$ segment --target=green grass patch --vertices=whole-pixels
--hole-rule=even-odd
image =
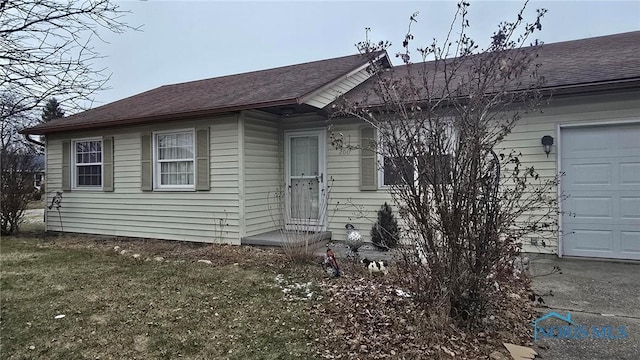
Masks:
[[[0,297],[1,302],[0,327],[0,353],[4,359],[49,358],[53,359],[108,358],[201,358],[262,359],[314,358],[313,344],[316,334],[309,310],[314,300],[302,301],[288,300],[276,281],[276,271],[261,268],[229,265],[215,266],[190,261],[164,262],[137,260],[103,248],[60,247],[32,238],[8,237],[0,241]],[[66,315],[60,319],[54,319],[58,315]]]

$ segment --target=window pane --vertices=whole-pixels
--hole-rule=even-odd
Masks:
[[[101,141],[98,140],[94,141],[82,141],[76,142],[76,163],[98,163],[102,162],[102,154]]]
[[[319,204],[319,184],[317,179],[291,179],[291,191],[290,195],[291,199],[290,212],[290,218],[294,219],[318,220],[320,207]]]
[[[83,165],[81,166],[77,166],[77,186],[101,186],[101,175],[102,165]]]
[[[160,167],[160,174],[159,178],[161,186],[172,185],[194,185],[194,140],[192,131],[183,133],[167,134],[160,134],[156,136],[156,150],[158,166]]]
[[[75,164],[76,174],[75,185],[81,187],[85,186],[90,187],[94,186],[98,187],[102,185],[102,144],[100,140],[92,140],[88,141],[77,141],[75,144]],[[85,165],[87,164],[94,164],[92,165]]]
[[[157,152],[159,160],[166,160],[193,159],[194,155],[193,148],[193,133],[180,133],[178,134],[165,134],[157,136]]]
[[[451,174],[452,160],[451,155],[442,155],[438,156],[430,155],[426,155],[418,159],[418,174],[420,182],[428,185],[430,184],[451,183]]]
[[[415,170],[412,157],[384,157],[384,185],[399,185],[413,182],[415,178]],[[404,177],[406,181],[402,181]]]
[[[291,176],[314,176],[318,175],[318,136],[302,136],[300,137],[293,137],[290,141],[290,146],[291,162],[290,167]]]
[[[194,165],[193,161],[181,161],[179,162],[164,162],[160,163],[160,175],[161,185],[193,185],[194,173]]]

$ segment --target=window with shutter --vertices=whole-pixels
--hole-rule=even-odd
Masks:
[[[456,139],[456,134],[453,125],[453,121],[447,121],[444,127],[447,143],[446,148],[446,152],[441,154],[426,154],[416,157],[411,154],[404,156],[398,156],[398,151],[394,151],[395,155],[390,154],[385,146],[392,146],[397,150],[408,149],[412,146],[410,141],[405,138],[406,134],[402,133],[396,128],[390,130],[395,136],[393,145],[385,145],[381,138],[377,140],[380,145],[378,162],[379,161],[381,165],[378,174],[378,179],[381,187],[411,183],[418,181],[423,181],[427,183],[447,183],[451,181],[450,176],[450,172],[452,160]],[[425,143],[427,134],[429,133],[428,129],[418,127],[419,125],[413,128],[405,128],[405,132],[412,133],[421,138],[420,142]],[[402,143],[406,140],[406,144]]]
[[[71,147],[70,151],[71,155],[71,188],[78,190],[103,190],[103,139],[82,139],[71,141]],[[63,173],[63,187],[66,181]],[[63,145],[63,157],[65,151]]]
[[[164,190],[189,190],[206,191],[210,189],[209,178],[210,169],[209,162],[209,127],[194,129],[166,131],[142,134],[141,143],[141,187],[143,191]]]

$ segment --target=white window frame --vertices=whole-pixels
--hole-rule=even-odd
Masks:
[[[377,141],[378,147],[377,151],[378,173],[378,188],[384,190],[388,189],[392,186],[403,186],[401,185],[389,185],[385,184],[384,170],[385,170],[384,160],[386,156],[384,155],[384,151],[382,143],[379,132],[377,132]],[[453,126],[453,119],[447,120],[450,124],[452,132],[450,139],[454,145],[458,137]],[[414,181],[417,181],[419,177],[417,159],[413,159],[414,173]],[[441,155],[451,155],[455,154],[455,150],[452,145],[451,151]]]
[[[153,132],[153,184],[154,190],[161,191],[181,191],[190,190],[195,191],[196,175],[197,177],[196,168],[196,135],[194,127],[187,129],[182,129],[161,131]],[[158,142],[157,140],[159,135],[173,135],[182,134],[185,133],[190,133],[192,137],[192,151],[193,157],[190,159],[173,159],[170,161],[191,161],[193,164],[193,184],[181,185],[165,185],[161,184],[161,168],[158,153]]]
[[[71,156],[71,162],[72,190],[85,190],[102,191],[104,182],[104,167],[103,163],[104,159],[104,146],[102,138],[83,138],[79,139],[75,139],[71,141],[71,146],[72,148],[70,152]],[[77,158],[77,144],[82,142],[99,142],[101,148],[100,152],[101,156],[101,161],[94,163],[79,163],[82,165],[78,165]],[[101,168],[100,175],[101,176],[100,185],[79,185],[77,175],[78,177],[78,166],[93,166],[96,165],[100,165]]]

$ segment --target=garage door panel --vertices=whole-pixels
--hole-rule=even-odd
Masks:
[[[569,166],[569,171],[566,173],[568,185],[578,186],[593,185],[607,185],[611,184],[611,164],[607,163],[589,164],[584,164],[574,163]]]
[[[562,204],[562,250],[566,255],[640,260],[640,123],[627,125],[582,127],[561,129],[560,139],[561,157],[561,171],[565,174],[561,179],[562,193],[569,196]]]
[[[624,155],[635,156],[640,155],[640,132],[634,130],[634,126],[628,126],[624,127],[621,127],[619,132],[618,141],[620,151],[620,155]]]
[[[612,230],[582,229],[578,229],[567,235],[567,239],[572,245],[572,250],[584,252],[613,252],[613,241],[614,233]]]
[[[636,185],[640,186],[640,159],[639,162],[628,162],[620,163],[618,169],[619,177],[621,185]]]
[[[621,241],[621,252],[626,254],[635,255],[640,260],[640,231],[622,231],[620,235]]]
[[[605,132],[600,132],[586,131],[580,128],[572,129],[577,135],[573,137],[564,139],[562,146],[563,146],[563,155],[568,158],[589,156],[590,155],[599,157],[600,156],[608,156],[608,145],[611,141],[612,134]]]
[[[612,219],[613,208],[612,207],[612,201],[611,197],[601,197],[584,196],[580,197],[572,197],[573,201],[574,217],[581,219],[591,219],[595,218],[607,220]]]
[[[627,220],[640,220],[640,197],[620,197],[620,208],[621,218]]]

